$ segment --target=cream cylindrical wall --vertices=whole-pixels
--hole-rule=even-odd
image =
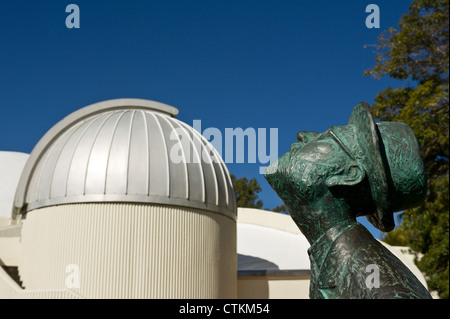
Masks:
[[[92,204],[72,204],[41,208],[30,212],[23,223],[22,234],[22,253],[19,274],[25,289],[62,289],[67,288],[86,298],[236,298],[236,224],[234,220],[223,215],[206,211],[161,205],[120,204],[94,203]]]

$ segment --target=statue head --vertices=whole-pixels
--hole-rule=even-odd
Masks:
[[[426,177],[423,162],[420,156],[419,145],[410,127],[401,122],[375,122],[368,103],[359,103],[355,107],[346,126],[332,126],[324,133],[302,132],[297,133],[297,142],[291,145],[290,151],[271,164],[266,171],[265,177],[287,206],[294,220],[302,228],[308,228],[310,224],[317,223],[320,217],[320,224],[338,218],[366,216],[373,225],[382,231],[391,231],[394,227],[393,213],[419,205],[426,195]]]

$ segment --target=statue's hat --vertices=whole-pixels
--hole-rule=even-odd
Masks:
[[[368,177],[372,196],[376,206],[376,212],[366,217],[375,227],[385,232],[391,231],[394,227],[393,213],[417,206],[423,201],[426,195],[426,175],[417,140],[412,130],[407,124],[399,122],[375,122],[369,104],[362,102],[354,107],[348,123],[353,129],[361,152],[357,159],[364,168]]]

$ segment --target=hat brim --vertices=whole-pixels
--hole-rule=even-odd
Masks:
[[[371,190],[372,196],[376,206],[376,210],[374,214],[368,215],[367,218],[375,227],[384,232],[392,231],[395,226],[392,209],[390,209],[389,200],[389,192],[388,171],[389,167],[385,155],[381,137],[371,111],[369,104],[361,102],[354,107],[347,124],[353,127],[357,141],[364,156],[361,163],[366,170]]]

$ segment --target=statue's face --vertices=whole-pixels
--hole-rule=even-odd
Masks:
[[[313,132],[299,132],[297,135],[297,142],[291,145],[289,152],[285,154],[276,161],[270,165],[266,174],[266,178],[288,207],[308,205],[328,191],[327,187],[325,184],[326,179],[342,168],[349,159],[332,133],[332,128],[321,134]]]

